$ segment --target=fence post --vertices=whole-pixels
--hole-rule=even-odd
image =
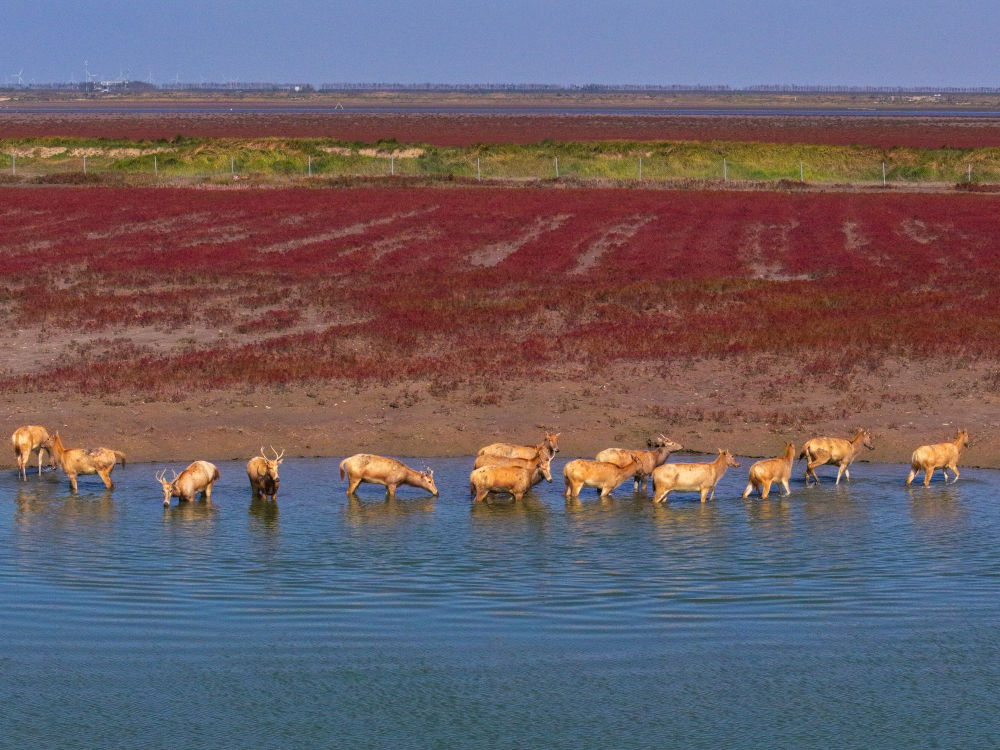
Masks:
[[[477,181],[481,181],[481,162],[480,157],[477,157]]]
[[[728,181],[727,170],[727,162],[725,158],[723,160],[723,177],[724,181]]]
[[[235,172],[234,157],[231,157],[230,161],[231,163],[231,176],[235,176]]]
[[[968,174],[967,181],[971,183],[971,173],[972,169],[971,162],[968,166]]]
[[[555,176],[558,180],[559,176],[559,172],[558,157],[555,157]]]
[[[16,154],[12,154],[12,174],[16,176]]]
[[[311,155],[307,156],[307,173],[310,178],[312,176],[311,161]]]
[[[642,178],[642,158],[640,155],[638,165],[638,178],[641,182]]]
[[[390,155],[390,169],[391,175],[394,175],[394,153]]]
[[[886,184],[886,170],[885,163],[883,160],[882,165],[882,183],[884,187]]]
[[[154,154],[154,176],[158,176],[158,159],[156,154]]]
[[[803,164],[800,160],[800,182],[804,182],[804,171]]]

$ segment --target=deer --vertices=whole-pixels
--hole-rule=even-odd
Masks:
[[[578,498],[581,488],[586,487],[598,488],[602,499],[609,496],[611,492],[630,477],[635,475],[641,469],[641,459],[632,453],[630,459],[624,466],[609,462],[578,459],[568,462],[564,467],[563,474],[566,487],[564,495],[568,500],[573,500]]]
[[[646,493],[649,477],[655,468],[665,463],[672,452],[684,449],[680,444],[670,439],[661,433],[655,440],[647,440],[647,451],[616,448],[611,448],[603,450],[595,456],[597,461],[614,463],[622,466],[629,461],[632,455],[640,461],[640,468],[634,476],[634,491],[638,492],[641,484],[642,491]]]
[[[924,470],[924,476],[923,483],[925,487],[929,485],[934,469],[941,468],[944,475],[944,481],[948,483],[947,470],[951,469],[955,475],[952,483],[957,482],[960,474],[957,467],[957,463],[962,449],[970,444],[968,431],[960,428],[954,441],[921,446],[914,451],[911,457],[911,469],[905,483],[909,487],[919,470]]]
[[[681,491],[700,492],[701,503],[714,499],[715,488],[728,468],[740,466],[728,449],[719,449],[717,458],[710,462],[682,463],[666,463],[656,468],[653,472],[654,493],[653,504],[661,504],[671,491]]]
[[[176,471],[171,470],[173,476],[169,480],[165,478],[165,469],[155,475],[156,479],[161,483],[164,495],[163,503],[164,507],[169,507],[172,497],[177,497],[180,502],[191,502],[195,499],[195,495],[200,492],[202,499],[210,504],[212,485],[221,478],[217,467],[208,461],[197,460],[188,465],[178,476]]]
[[[749,480],[742,496],[745,500],[754,489],[760,492],[761,499],[768,499],[772,483],[777,482],[782,485],[786,497],[791,494],[789,484],[792,466],[795,459],[795,451],[794,444],[789,442],[785,446],[784,453],[779,457],[761,460],[754,463],[749,470]]]
[[[398,460],[371,454],[356,454],[343,460],[340,465],[340,479],[347,478],[349,483],[346,494],[353,498],[359,485],[363,482],[385,485],[386,489],[386,498],[390,500],[395,499],[395,493],[398,486],[407,485],[427,490],[434,496],[439,496],[433,477],[433,472],[429,467],[422,471],[413,470]]]
[[[280,482],[278,467],[282,460],[285,453],[284,449],[280,454],[271,446],[271,450],[274,455],[274,459],[269,459],[265,454],[263,446],[261,446],[260,455],[254,457],[249,460],[246,468],[252,492],[254,499],[261,498],[275,500]]]
[[[125,456],[121,451],[100,447],[95,449],[83,448],[66,449],[62,441],[58,431],[42,443],[40,447],[49,450],[55,462],[59,463],[70,482],[72,492],[77,493],[77,476],[97,474],[103,481],[107,489],[113,489],[114,485],[111,479],[111,473],[118,462],[125,466]]]
[[[23,481],[27,481],[26,473],[27,465],[32,453],[38,451],[38,475],[42,473],[43,454],[46,449],[43,445],[49,437],[47,430],[42,426],[34,425],[27,425],[18,428],[12,433],[11,438],[14,453],[19,474]],[[49,452],[50,465],[55,469],[55,460],[50,449]]]
[[[508,443],[496,443],[483,447],[478,451],[477,456],[490,455],[506,457],[527,459],[531,460],[544,453],[550,459],[559,451],[558,444],[558,438],[561,433],[546,433],[542,442],[536,446],[517,445]]]
[[[476,468],[470,473],[470,493],[476,503],[483,502],[490,492],[507,493],[511,494],[516,502],[520,501],[526,492],[543,479],[551,483],[550,463],[551,459],[546,457],[541,457],[528,467],[514,465],[487,465]]]
[[[829,464],[838,465],[839,468],[835,484],[839,484],[841,477],[845,476],[850,481],[849,465],[853,462],[863,446],[869,450],[874,450],[872,436],[869,430],[860,428],[851,439],[822,437],[809,439],[804,445],[799,457],[807,459],[805,482],[808,487],[810,475],[818,485],[819,479],[814,470],[818,466]]]

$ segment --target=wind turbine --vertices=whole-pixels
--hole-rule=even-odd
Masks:
[[[17,85],[23,87],[24,84],[22,76],[23,72],[23,68],[17,73],[11,75],[16,79]]]

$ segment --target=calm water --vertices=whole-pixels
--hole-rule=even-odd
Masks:
[[[904,489],[904,467],[858,463],[852,486],[805,488],[796,479],[790,499],[741,501],[747,466],[729,471],[710,505],[684,494],[656,510],[627,484],[606,504],[587,491],[578,507],[564,504],[559,478],[523,500],[471,508],[466,484],[471,459],[410,461],[435,467],[440,499],[404,487],[395,503],[384,503],[379,487],[364,485],[361,502],[347,502],[334,460],[285,460],[278,507],[250,503],[243,463],[222,463],[212,505],[163,508],[152,465],[133,465],[116,471],[117,489],[107,495],[97,478],[82,478],[78,497],[51,472],[21,485],[12,469],[0,475],[0,747],[551,748],[996,748],[1000,740],[1000,472],[966,469],[956,486]]]

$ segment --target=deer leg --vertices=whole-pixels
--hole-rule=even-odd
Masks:
[[[668,489],[662,492],[659,496],[655,496],[655,494],[652,502],[655,504],[660,504],[666,500],[670,490]],[[655,492],[655,484],[654,486],[654,494]]]
[[[753,489],[753,483],[749,481],[742,495],[742,498],[745,499],[750,495]]]
[[[917,468],[911,468],[906,480],[905,485],[910,486],[917,473]]]
[[[38,451],[38,471],[39,477],[42,473],[42,468],[43,458],[42,458],[44,450],[40,448]]]
[[[349,481],[349,486],[346,492],[348,496],[356,494],[356,491],[362,480],[359,478],[351,478]]]
[[[19,477],[24,481],[26,481],[26,462],[19,453],[16,458],[17,466]]]
[[[202,495],[204,501],[210,503],[211,499],[212,483],[208,483],[203,491]]]
[[[839,485],[839,481],[846,471],[846,465],[841,465],[838,470],[837,478],[835,484]],[[849,480],[849,474],[848,477]]]
[[[110,476],[110,471],[106,470],[98,473],[100,477],[104,483],[107,489],[112,489],[114,486]]]
[[[761,497],[763,499],[767,499],[769,495],[772,482],[771,480],[766,480],[763,485]]]
[[[395,499],[395,495],[396,485],[394,484],[387,484],[386,487],[386,498],[390,500]]]
[[[77,478],[76,474],[69,474],[68,477],[71,485],[71,489],[74,494],[77,492]]]
[[[784,491],[785,496],[789,496],[791,493],[788,478],[781,480]]]
[[[957,468],[957,465],[953,465],[949,468],[951,468],[954,474],[954,479],[953,477],[952,483],[956,483],[959,477],[959,472]]]

